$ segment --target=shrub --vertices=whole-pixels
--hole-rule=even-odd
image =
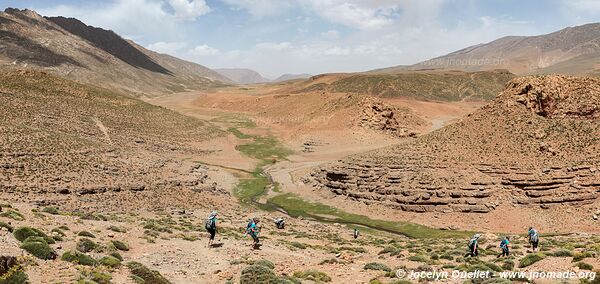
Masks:
[[[78,233],[78,237],[79,236],[91,238],[95,238],[95,235],[87,231],[81,231]]]
[[[61,260],[66,261],[73,263],[88,266],[92,266],[96,264],[98,262],[91,257],[83,253],[76,251],[67,251],[62,255]]]
[[[3,275],[0,275],[0,284],[22,284],[29,283],[27,275],[21,265],[16,265],[12,267]]]
[[[271,283],[277,283],[278,278],[270,268],[265,266],[259,265],[250,265],[242,270],[240,280],[240,284],[250,284]]]
[[[134,276],[144,281],[141,283],[164,284],[169,284],[172,283],[165,278],[157,271],[151,270],[142,264],[138,262],[130,262],[126,264],[126,265]]]
[[[52,244],[54,243],[54,240],[41,231],[37,229],[29,227],[19,227],[13,231],[13,234],[16,239],[22,242],[29,237],[34,236],[36,236],[41,237],[45,239],[47,243]]]
[[[54,251],[42,237],[32,236],[24,241],[19,248],[23,249],[31,254],[36,257],[45,260],[53,259],[57,256]]]
[[[502,265],[501,267],[505,270],[513,270],[515,266],[515,265],[514,261],[510,260],[505,260]]]
[[[114,252],[109,255],[113,257],[114,257],[120,261],[123,261],[123,257],[117,252]]]
[[[121,241],[116,240],[112,240],[111,242],[114,247],[119,250],[124,251],[129,251],[130,248],[129,247],[127,244]]]
[[[76,245],[76,249],[81,252],[86,253],[91,251],[97,248],[98,246],[99,245],[89,239],[85,238],[81,238],[77,243]]]
[[[375,262],[370,262],[372,263],[368,263],[362,268],[365,270],[379,270],[388,272],[391,271],[390,267],[384,264]]]
[[[264,259],[262,260],[258,260],[253,262],[252,264],[255,265],[259,265],[267,267],[271,269],[273,269],[275,268],[274,263],[268,260]]]
[[[566,250],[559,250],[552,253],[552,255],[556,257],[572,257],[573,255],[574,254],[570,251]]]
[[[21,221],[25,220],[25,217],[20,213],[14,210],[8,210],[8,211],[0,213],[0,216],[12,219],[19,221]]]
[[[521,267],[521,268],[529,266],[539,261],[544,259],[546,256],[546,255],[539,253],[532,253],[534,254],[530,254],[522,258],[519,262],[519,267]]]
[[[4,222],[0,222],[0,228],[5,228],[9,231],[7,232],[13,232],[14,228],[10,225]]]
[[[583,262],[579,262],[575,265],[581,269],[586,270],[590,270],[591,272],[594,268],[593,265]]]
[[[103,256],[98,262],[102,265],[112,268],[116,268],[120,266],[122,261],[112,256]]]
[[[587,252],[579,252],[575,254],[574,254],[572,262],[577,262],[582,260],[586,258],[590,258],[594,257],[594,254],[595,253],[586,251]]]
[[[294,272],[293,276],[297,278],[304,279],[311,281],[317,282],[330,282],[331,278],[325,273],[317,270],[314,270],[310,269],[312,270],[300,271]]]
[[[59,228],[55,228],[51,230],[51,232],[61,236],[64,237],[67,235]]]
[[[59,212],[57,207],[53,206],[48,206],[44,208],[43,207],[42,212],[48,213],[54,215],[59,215]]]
[[[107,228],[112,231],[121,233],[125,233],[127,232],[126,228],[118,226],[117,226],[112,225]]]
[[[408,260],[418,262],[426,262],[428,261],[426,256],[420,255],[416,255],[408,257]]]

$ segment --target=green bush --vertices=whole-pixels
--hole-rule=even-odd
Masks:
[[[127,232],[126,228],[118,226],[117,226],[112,225],[107,228],[112,231],[121,233],[125,233]]]
[[[41,231],[37,229],[29,227],[19,227],[13,231],[13,234],[16,239],[22,242],[29,237],[34,236],[36,236],[44,238],[48,244],[52,244],[55,243],[54,240]]]
[[[271,269],[273,269],[275,268],[274,263],[268,260],[262,259],[264,260],[258,260],[253,262],[252,265],[259,265],[267,267]]]
[[[95,238],[95,235],[87,231],[81,231],[78,233],[78,237],[79,236],[91,238]]]
[[[502,265],[502,269],[507,270],[513,270],[515,266],[515,265],[514,261],[510,260],[505,260]]]
[[[113,257],[114,257],[120,261],[123,261],[123,257],[117,252],[113,252],[109,255]]]
[[[53,206],[48,206],[44,208],[43,207],[42,212],[48,213],[54,215],[58,215],[60,214],[57,207]]]
[[[309,269],[311,270],[300,271],[294,272],[293,276],[297,278],[304,279],[311,281],[318,282],[316,283],[323,282],[330,282],[331,279],[326,273],[316,270]]]
[[[571,251],[567,250],[559,250],[552,253],[552,255],[556,257],[572,257],[573,255],[573,253]]]
[[[29,283],[27,275],[21,265],[17,265],[15,266],[14,266],[3,275],[0,275],[0,284],[24,284]]]
[[[45,260],[53,259],[57,256],[54,251],[42,237],[32,236],[24,241],[19,248],[23,249],[31,254],[36,257]]]
[[[428,260],[426,256],[420,255],[416,255],[408,257],[408,260],[418,262],[427,262]]]
[[[590,270],[591,272],[594,268],[593,265],[583,262],[579,262],[575,265],[581,269],[586,270]]]
[[[77,242],[76,247],[76,249],[81,252],[86,253],[98,248],[98,244],[97,244],[91,240],[86,238],[82,238]]]
[[[250,284],[271,283],[277,283],[278,278],[270,268],[265,266],[259,265],[250,265],[242,270],[240,280],[240,284]]]
[[[92,266],[96,265],[97,262],[91,257],[83,253],[76,251],[67,251],[62,255],[61,260],[66,261],[73,263],[88,266]]]
[[[19,221],[21,221],[25,220],[25,217],[20,213],[14,210],[8,210],[8,211],[0,213],[0,216],[12,219]]]
[[[102,265],[112,268],[116,268],[120,266],[122,261],[112,256],[103,256],[98,262]]]
[[[379,270],[388,272],[391,271],[391,268],[384,264],[375,262],[371,262],[364,265],[363,269],[366,270]]]
[[[168,284],[172,283],[165,278],[157,271],[151,270],[142,264],[138,262],[130,262],[126,264],[133,276],[134,276],[144,281],[140,283],[155,284]]]
[[[53,233],[57,233],[56,234],[61,236],[64,237],[67,235],[59,228],[54,228],[50,231]]]
[[[127,244],[121,241],[116,240],[112,240],[111,242],[114,247],[119,250],[124,251],[129,251],[130,248],[129,247]]]
[[[521,268],[529,266],[537,262],[546,258],[546,255],[539,253],[534,253],[526,256],[519,260],[519,267]]]
[[[595,254],[592,252],[587,251],[585,252],[579,252],[575,254],[574,254],[572,262],[578,262],[586,258],[590,258],[595,257]]]
[[[6,228],[9,232],[13,232],[14,228],[10,225],[4,222],[1,222],[0,220],[0,228]]]

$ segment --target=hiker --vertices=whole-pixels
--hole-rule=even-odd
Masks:
[[[205,222],[205,229],[209,232],[210,236],[208,243],[208,247],[212,247],[217,231],[217,214],[218,212],[216,210],[211,212],[209,216]]]
[[[509,255],[509,245],[510,241],[509,236],[506,236],[500,243],[500,247],[502,251],[501,254],[498,255],[497,258],[504,257],[506,256],[507,258]]]
[[[259,221],[260,222],[258,218],[254,218],[250,219],[246,229],[246,234],[249,234],[253,239],[253,247],[256,248],[260,246],[260,242],[259,238],[260,228],[258,225]]]
[[[279,218],[274,219],[274,222],[277,228],[280,229],[284,229],[285,225],[285,221],[283,217],[279,217]]]
[[[529,238],[529,242],[532,248],[532,251],[535,252],[537,251],[539,243],[539,238],[538,231],[536,230],[532,227],[530,227],[528,233]]]
[[[478,240],[481,236],[480,234],[476,234],[469,240],[468,247],[468,252],[465,256],[465,257],[469,256],[473,257],[478,256]]]
[[[354,239],[357,239],[359,235],[359,230],[355,228],[353,233]]]

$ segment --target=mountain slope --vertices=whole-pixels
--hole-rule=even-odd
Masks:
[[[449,71],[410,71],[391,74],[375,74],[371,73],[347,74],[328,74],[315,76],[308,80],[291,84],[289,88],[294,88],[291,92],[300,93],[304,92],[321,91],[340,93],[356,93],[382,97],[409,97],[424,100],[456,101],[465,100],[488,100],[493,98],[514,75],[504,70],[495,70],[493,71],[471,72]]]
[[[59,17],[43,17],[32,11],[9,8],[0,13],[0,39],[5,46],[0,51],[0,67],[14,69],[31,68],[40,69],[78,81],[138,95],[150,96],[189,89],[202,89],[232,81],[218,73],[203,66],[153,52],[123,38],[111,31],[88,26],[76,19]]]
[[[307,74],[284,74],[272,81],[275,82],[281,82],[299,79],[304,79],[309,78],[313,75]]]
[[[600,80],[592,78],[557,76],[522,77],[511,80],[507,87],[493,102],[458,122],[408,142],[368,153],[357,155],[327,166],[313,173],[313,178],[317,186],[335,194],[368,204],[379,204],[402,211],[417,212],[493,213],[498,208],[528,212],[537,212],[535,216],[546,216],[551,212],[539,213],[536,209],[554,208],[553,213],[563,212],[559,208],[577,208],[585,212],[577,215],[577,219],[591,216],[589,210],[600,204]],[[550,222],[549,218],[542,220],[536,217],[535,222]],[[480,215],[474,219],[482,223]],[[565,220],[552,220],[560,223]]]
[[[32,198],[36,200],[42,196],[45,201],[61,200],[61,207],[80,209],[103,206],[117,206],[126,201],[145,206],[170,206],[174,192],[194,195],[193,190],[201,190],[207,180],[204,172],[196,167],[196,163],[183,161],[179,157],[201,157],[206,153],[197,143],[223,134],[219,129],[203,121],[181,115],[175,112],[103,89],[87,86],[37,71],[20,71],[0,72],[0,103],[6,110],[0,119],[0,191],[15,199]],[[79,195],[87,195],[83,205]],[[155,198],[159,195],[166,195],[161,198]]]
[[[407,67],[401,66],[377,70],[379,72],[395,72],[404,70],[433,69],[447,69],[469,71],[475,71],[499,69],[506,69],[516,74],[545,73],[582,74],[598,69],[596,65],[590,70],[580,68],[575,64],[560,64],[575,58],[587,58],[598,62],[600,55],[600,22],[573,27],[569,27],[549,34],[534,36],[507,36],[488,43],[468,47],[461,50]]]
[[[234,82],[240,84],[248,84],[263,83],[271,81],[255,71],[250,69],[234,68],[218,68],[220,69],[213,69],[220,74],[228,78]]]

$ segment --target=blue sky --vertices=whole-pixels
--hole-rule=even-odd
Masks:
[[[600,0],[531,0],[527,1],[507,0],[254,0],[108,0],[104,1],[78,0],[3,0],[5,7],[29,8],[47,16],[73,16],[88,24],[112,30],[148,48],[199,63],[212,68],[237,67],[253,69],[272,79],[284,73],[299,73],[352,72],[404,64],[411,64],[472,45],[487,42],[506,35],[534,35],[552,32],[565,27],[600,21]]]

